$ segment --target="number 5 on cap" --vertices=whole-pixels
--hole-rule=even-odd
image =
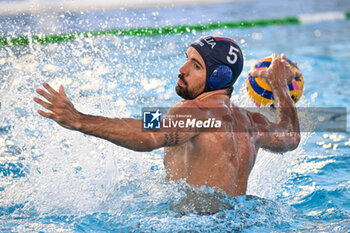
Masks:
[[[230,51],[229,49],[228,56],[226,58],[229,63],[231,64],[235,64],[237,61],[238,57],[237,53],[240,51],[238,49],[232,46],[230,46]],[[232,57],[229,56],[234,56]]]

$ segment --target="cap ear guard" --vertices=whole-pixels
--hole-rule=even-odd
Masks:
[[[207,83],[209,86],[211,90],[216,90],[225,88],[232,85],[233,78],[232,76],[232,72],[231,68],[225,65],[220,65],[222,66],[218,66],[212,73],[209,78]]]

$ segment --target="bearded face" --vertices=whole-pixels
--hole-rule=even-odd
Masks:
[[[206,70],[204,61],[198,52],[191,46],[186,52],[187,60],[184,64],[179,70],[180,74],[178,76],[178,81],[175,89],[177,94],[181,97],[185,99],[194,99],[204,91],[206,80]]]

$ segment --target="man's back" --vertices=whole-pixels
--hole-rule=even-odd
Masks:
[[[202,132],[184,143],[173,147],[165,147],[164,152],[164,163],[167,173],[168,178],[174,180],[185,179],[189,184],[198,185],[205,185],[221,189],[231,195],[244,195],[246,191],[248,176],[254,164],[257,151],[256,144],[251,128],[252,127],[247,112],[232,105],[224,91],[220,90],[209,94],[204,94],[193,100],[198,108],[208,108],[209,116],[222,121],[222,126],[220,132]],[[216,107],[211,110],[212,105]],[[216,110],[220,107],[220,111]]]

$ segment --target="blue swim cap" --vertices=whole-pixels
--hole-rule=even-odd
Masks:
[[[206,37],[202,37],[191,44],[191,47],[195,48],[204,60],[206,67],[206,84],[204,92],[227,88],[232,86],[235,82],[239,76],[242,70],[243,66],[243,55],[241,50],[237,43],[231,39],[222,37],[204,36]]]

